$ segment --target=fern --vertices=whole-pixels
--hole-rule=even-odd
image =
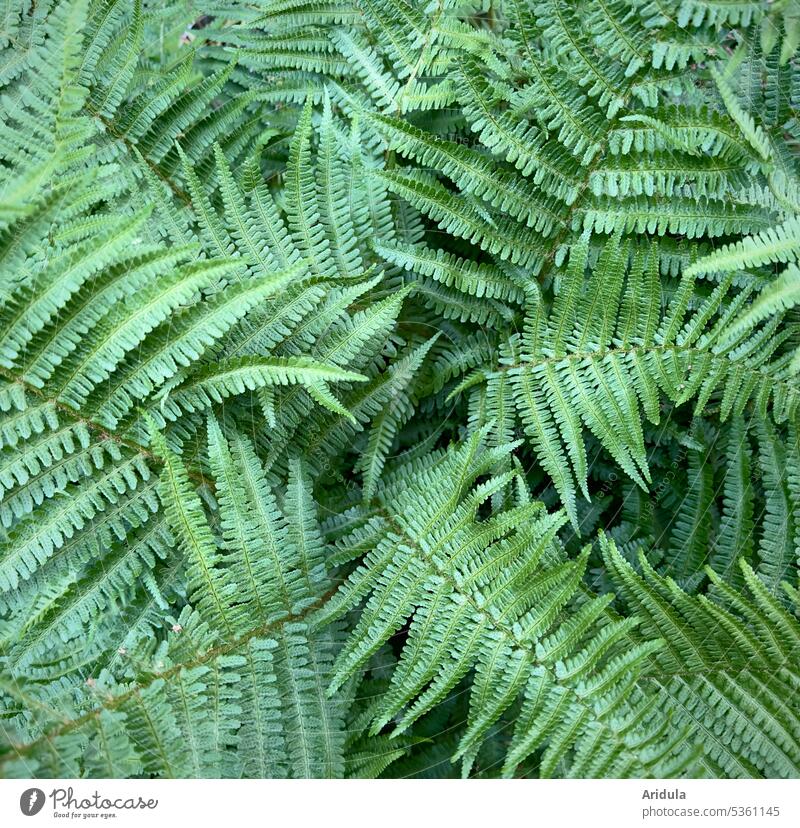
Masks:
[[[0,36],[0,731],[0,777],[343,777],[347,776],[790,777],[800,776],[800,716],[796,707],[800,541],[800,432],[798,18],[793,3],[509,0],[423,4],[408,0],[218,2],[213,9],[144,0],[48,0],[6,4]]]

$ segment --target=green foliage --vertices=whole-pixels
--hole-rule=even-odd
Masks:
[[[800,190],[796,3],[521,0],[214,3],[213,8],[147,0],[21,0],[0,12],[0,342],[0,777],[343,777],[347,776],[800,777],[798,566],[800,562]]]

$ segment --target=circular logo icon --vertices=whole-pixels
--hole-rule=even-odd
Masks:
[[[31,788],[24,791],[20,798],[20,808],[23,814],[30,816],[37,815],[44,805],[45,799],[45,794],[41,789],[35,788]]]

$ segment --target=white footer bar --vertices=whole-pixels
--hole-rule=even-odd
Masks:
[[[484,781],[381,780],[377,781],[101,780],[0,780],[0,826],[99,823],[177,828],[211,825],[233,828],[243,826],[382,828],[461,828],[505,826],[532,828],[567,825],[617,828],[667,824],[721,826],[800,826],[800,782],[779,780],[739,781],[534,780]]]

